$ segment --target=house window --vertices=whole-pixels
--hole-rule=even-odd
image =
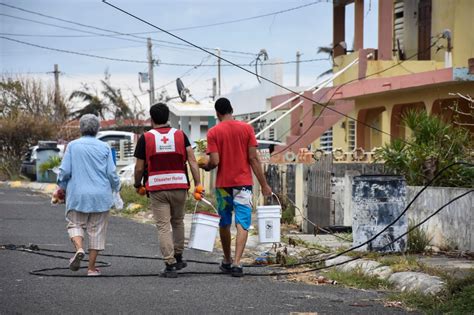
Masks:
[[[320,140],[320,147],[323,151],[328,152],[332,152],[333,146],[333,132],[332,127],[329,129],[321,135]]]
[[[402,0],[396,0],[394,3],[394,28],[393,45],[394,49],[399,49],[399,50],[403,55],[404,49],[404,40],[403,42],[404,36],[404,1]],[[403,60],[405,58],[400,58],[401,56],[398,57]]]
[[[356,148],[356,122],[353,120],[349,120],[348,123],[347,135],[348,143],[348,148],[350,152]]]

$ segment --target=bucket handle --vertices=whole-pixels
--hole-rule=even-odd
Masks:
[[[272,192],[271,198],[272,197],[274,197],[277,201],[280,207],[280,214],[281,214],[283,210],[282,211],[282,206],[280,200],[276,194]]]
[[[281,208],[281,203],[278,197],[275,193],[272,192],[272,197],[276,197],[275,198],[280,206]]]
[[[210,206],[216,213],[217,215],[218,213],[218,212],[216,208],[215,208],[211,202],[204,198],[201,198],[201,200],[199,200],[196,202],[193,215],[196,213],[199,202],[201,201]]]

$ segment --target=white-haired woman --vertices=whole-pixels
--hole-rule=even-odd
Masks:
[[[83,248],[84,232],[86,230],[89,240],[89,253],[88,276],[97,276],[101,273],[95,266],[97,256],[99,251],[104,250],[109,211],[113,204],[113,193],[120,190],[120,181],[117,175],[110,147],[105,143],[95,138],[100,126],[98,117],[92,114],[86,114],[80,118],[80,127],[81,137],[69,143],[62,161],[58,178],[58,185],[66,191],[66,212],[67,228],[69,236],[76,249],[75,255],[70,259],[69,268],[74,271],[80,270],[81,260],[86,256]]]

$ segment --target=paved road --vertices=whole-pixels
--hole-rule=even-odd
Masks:
[[[66,260],[7,250],[0,250],[0,314],[21,313],[210,313],[248,313],[287,314],[293,312],[316,312],[320,314],[402,314],[402,310],[385,308],[380,304],[381,293],[341,288],[337,286],[316,286],[281,281],[268,277],[246,277],[239,279],[224,275],[183,275],[176,279],[168,279],[156,277],[78,278],[32,276],[27,271],[58,266],[67,267]],[[26,244],[33,243],[45,248],[67,250],[72,249],[66,233],[63,207],[50,207],[48,198],[29,191],[0,187],[0,244]],[[113,217],[109,223],[107,250],[108,254],[156,255],[158,248],[154,226],[141,224],[126,219]],[[162,268],[162,261],[105,257],[101,259],[111,262],[111,267],[103,269],[104,274],[157,274]],[[185,253],[186,258],[210,261],[219,261],[217,254],[209,254],[190,250]],[[189,264],[187,271],[216,271],[216,265]],[[84,269],[76,273],[66,270],[54,272],[69,275],[84,273]]]

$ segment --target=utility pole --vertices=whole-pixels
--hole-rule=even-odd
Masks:
[[[54,81],[55,85],[54,92],[53,100],[55,107],[55,111],[54,115],[56,120],[61,120],[66,114],[66,113],[63,107],[63,104],[61,104],[60,92],[59,79],[59,75],[60,73],[58,64],[54,64],[54,70],[53,68]]]
[[[300,51],[297,51],[296,54],[296,85],[298,88],[299,84],[300,70],[300,59],[301,55]]]
[[[155,104],[155,99],[154,94],[155,96],[154,85],[154,77],[153,72],[154,62],[152,52],[152,43],[151,38],[147,38],[147,49],[148,55],[147,53],[148,61],[148,67],[149,87],[150,107]]]
[[[57,110],[59,107],[60,97],[59,80],[59,76],[60,72],[59,69],[58,64],[54,64],[54,72],[53,70],[55,84],[54,101]]]
[[[218,90],[217,91],[217,95],[220,96],[221,94],[221,59],[220,57],[221,51],[218,47],[217,49],[217,54],[218,58],[217,63],[218,70],[217,77],[217,86]]]
[[[212,78],[212,99],[215,100],[216,98],[217,88],[216,90],[217,84],[216,78]]]

